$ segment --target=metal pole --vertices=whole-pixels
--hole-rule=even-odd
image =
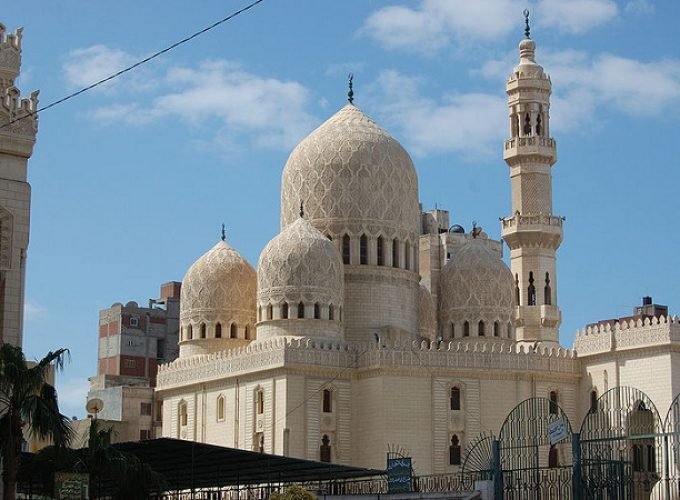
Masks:
[[[670,472],[669,454],[668,445],[669,447],[668,439],[668,435],[664,435],[663,438],[663,465],[662,463],[665,491],[665,497],[669,499],[671,498],[670,493],[670,478],[669,480]]]
[[[572,433],[572,456],[573,460],[572,471],[572,494],[573,500],[581,500],[582,487],[581,486],[582,477],[581,464],[581,458],[580,433]]]
[[[494,488],[494,500],[503,500],[503,481],[501,464],[500,447],[500,443],[498,440],[494,440],[492,446],[492,464]]]

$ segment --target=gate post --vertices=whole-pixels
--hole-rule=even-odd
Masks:
[[[503,483],[500,448],[500,440],[494,440],[492,444],[492,464],[494,488],[494,500],[503,500]]]
[[[572,436],[572,496],[573,500],[581,500],[581,495],[582,491],[581,484],[582,480],[580,434],[578,433],[573,433]]]

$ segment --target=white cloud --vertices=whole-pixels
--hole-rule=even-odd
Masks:
[[[46,308],[34,302],[26,301],[24,304],[24,321],[29,322],[33,322],[41,320],[47,317],[48,313]]]
[[[465,0],[423,0],[416,9],[402,6],[389,6],[376,11],[367,18],[362,31],[390,49],[401,49],[426,53],[435,51],[446,46],[454,40],[461,42],[473,42],[481,40],[492,40],[503,36],[518,26],[523,4],[520,0],[478,0],[473,2]]]
[[[388,49],[397,49],[430,54],[450,45],[454,41],[459,45],[467,45],[499,39],[514,31],[520,37],[523,29],[522,12],[528,2],[517,0],[422,0],[417,7],[394,5],[379,9],[367,18],[362,29],[363,33],[375,39]],[[563,32],[581,33],[601,25],[617,16],[618,8],[614,0],[538,0],[533,2],[536,10],[535,18],[540,20],[541,27],[556,28]]]
[[[68,58],[63,67],[68,84],[72,87],[85,87],[105,78],[121,70],[135,62],[136,58],[128,53],[117,49],[113,49],[103,45],[97,45],[86,48],[76,49],[69,53]],[[110,86],[112,83],[106,84]]]
[[[612,0],[539,0],[536,6],[536,18],[540,20],[541,26],[556,27],[564,32],[573,33],[583,33],[603,24],[617,16],[618,10],[616,3]]]
[[[289,149],[319,122],[308,111],[310,100],[308,89],[297,82],[264,77],[247,72],[236,63],[220,60],[200,62],[196,67],[171,67],[162,74],[146,80],[154,88],[155,98],[138,102],[114,103],[96,108],[90,115],[101,124],[121,122],[137,125],[143,125],[170,117],[176,117],[195,127],[209,127],[214,130],[212,139],[221,142],[213,145],[214,149],[223,149],[226,145],[221,138],[229,136],[228,146],[232,148],[246,140],[255,146],[270,149]],[[117,55],[119,61],[126,58],[118,51],[108,49],[97,52]],[[202,148],[211,149],[209,143],[202,139]]]
[[[653,4],[647,0],[632,0],[627,3],[624,8],[625,12],[631,14],[652,14],[655,12],[655,8]]]
[[[89,388],[89,383],[87,378],[76,377],[74,378],[67,378],[57,377],[57,392],[60,410],[64,414],[69,417],[74,416],[80,416],[85,414],[85,409],[86,399]]]
[[[378,92],[385,101],[380,103],[386,123],[400,133],[408,150],[417,155],[426,155],[434,153],[460,152],[471,157],[486,157],[496,154],[499,146],[504,137],[505,123],[505,101],[501,96],[478,93],[462,94],[447,94],[436,100],[422,96],[419,90],[420,81],[416,78],[405,76],[393,71],[386,71],[381,74],[376,83]]]

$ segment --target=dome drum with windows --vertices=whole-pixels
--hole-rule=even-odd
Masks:
[[[184,278],[181,292],[180,321],[180,357],[202,354],[245,345],[255,338],[255,316],[256,272],[248,262],[234,249],[222,240],[195,262],[189,269]]]

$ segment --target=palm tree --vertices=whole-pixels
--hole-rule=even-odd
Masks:
[[[21,348],[8,344],[1,344],[0,349],[0,455],[3,467],[3,483],[4,499],[15,500],[16,481],[19,466],[24,424],[32,434],[40,439],[51,440],[57,448],[68,447],[73,434],[68,418],[59,412],[56,389],[47,382],[50,366],[54,366],[58,370],[62,370],[69,355],[68,349],[60,349],[54,352],[50,352],[33,367],[28,364]]]

